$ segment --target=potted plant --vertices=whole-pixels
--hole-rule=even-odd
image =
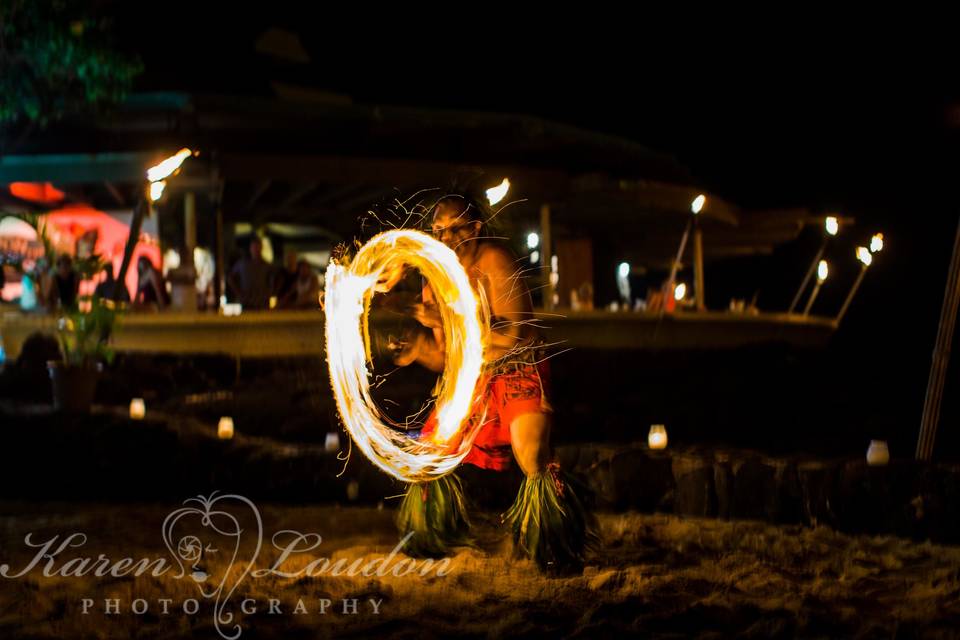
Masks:
[[[86,296],[80,298],[78,307],[67,312],[58,320],[57,333],[64,360],[47,362],[52,383],[55,410],[71,413],[88,413],[92,402],[103,363],[111,364],[114,354],[109,342],[117,317],[117,307],[112,301]]]

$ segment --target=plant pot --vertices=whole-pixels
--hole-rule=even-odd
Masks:
[[[61,362],[52,361],[47,363],[49,373],[51,378],[54,407],[56,411],[65,413],[78,414],[89,413],[94,397],[101,369],[99,365],[88,367],[80,367],[68,366]]]

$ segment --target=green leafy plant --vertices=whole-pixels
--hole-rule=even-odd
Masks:
[[[110,339],[122,309],[112,301],[84,296],[80,298],[78,308],[68,311],[58,321],[57,334],[66,366],[82,368],[94,368],[99,363],[112,363],[115,353],[110,344]]]

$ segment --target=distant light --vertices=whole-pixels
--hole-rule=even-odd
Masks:
[[[532,250],[538,248],[540,239],[539,236],[536,232],[530,232],[527,237],[527,248]]]
[[[163,269],[165,274],[172,269],[178,269],[181,264],[181,257],[179,253],[176,249],[170,248],[163,254]]]
[[[870,266],[872,262],[872,256],[869,250],[865,247],[860,246],[856,250],[856,255],[857,259],[861,261],[864,266]]]
[[[11,194],[21,199],[39,203],[52,203],[61,201],[65,198],[65,194],[62,190],[57,189],[49,182],[41,183],[19,182],[11,182],[8,187]]]
[[[150,183],[150,198],[152,202],[158,201],[161,197],[164,191],[166,185],[166,181],[159,181]]]
[[[825,220],[825,228],[827,233],[832,236],[836,236],[839,230],[839,222],[837,217],[833,216],[828,216]]]
[[[685,298],[687,291],[687,287],[685,283],[679,283],[675,286],[674,293],[674,297],[676,301],[681,301]]]
[[[494,205],[501,201],[506,195],[510,187],[510,179],[504,178],[502,182],[497,186],[486,190],[488,200],[491,205]]]
[[[625,279],[629,276],[631,269],[630,265],[626,262],[621,262],[618,267],[618,276]]]
[[[534,264],[538,263],[540,259],[540,252],[535,250],[531,252],[530,257],[530,261],[533,265]]]
[[[691,210],[693,214],[698,214],[703,208],[705,204],[706,200],[706,195],[700,194],[692,201],[691,206]]]
[[[884,238],[882,233],[877,233],[872,237],[869,249],[871,253],[876,253],[882,250],[884,246]]]
[[[828,264],[826,260],[820,260],[818,266],[817,275],[818,273],[818,281],[821,283],[825,281],[828,277],[829,269]]]
[[[229,317],[234,316],[238,316],[242,314],[242,304],[238,303],[226,303],[221,306],[223,315]]]
[[[150,182],[154,183],[165,179],[178,170],[186,158],[190,157],[194,153],[188,148],[183,148],[175,154],[147,170],[147,178]]]

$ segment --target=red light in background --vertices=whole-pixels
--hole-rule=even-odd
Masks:
[[[9,190],[12,195],[18,198],[32,202],[39,203],[54,203],[61,202],[65,197],[65,193],[57,189],[50,183],[12,182],[9,186]]]

